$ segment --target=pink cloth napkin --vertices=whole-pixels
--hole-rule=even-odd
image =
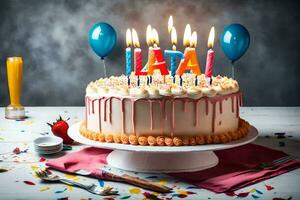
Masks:
[[[287,155],[284,152],[253,144],[248,144],[243,146],[230,149],[217,151],[215,152],[219,159],[219,164],[215,167],[202,171],[197,172],[168,174],[181,180],[209,190],[218,193],[233,191],[244,187],[270,178],[282,174],[300,167],[300,161],[291,161],[270,170],[264,170],[257,172],[247,172],[247,170],[254,167],[258,164],[264,162],[268,162],[282,157]],[[75,172],[78,170],[85,170],[92,173],[89,175],[99,178],[103,178],[102,171],[99,169],[106,164],[106,157],[112,151],[90,147],[80,151],[68,154],[60,158],[48,160],[46,164],[51,168],[67,172]]]

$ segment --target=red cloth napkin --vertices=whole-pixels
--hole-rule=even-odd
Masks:
[[[300,167],[300,161],[291,161],[270,170],[264,170],[257,172],[247,172],[247,170],[254,167],[260,163],[267,162],[286,156],[284,152],[253,144],[247,144],[247,145],[225,150],[215,151],[215,152],[219,159],[219,164],[215,167],[205,170],[196,172],[168,174],[179,179],[190,183],[202,188],[218,193],[233,191],[244,187],[273,177],[282,174]],[[112,151],[98,148],[89,147],[80,151],[68,154],[67,155],[57,159],[48,160],[46,164],[50,167],[59,170],[67,172],[75,172],[78,170],[85,170],[91,172],[91,176],[99,178],[103,177],[100,168],[106,164],[106,157]]]

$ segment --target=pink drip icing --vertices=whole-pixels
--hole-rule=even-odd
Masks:
[[[90,100],[91,99],[87,98],[87,105],[88,109],[87,107],[88,111],[88,115],[90,115]]]
[[[231,96],[231,100],[232,108],[232,113],[234,113],[234,96]]]
[[[111,124],[112,120],[112,98],[109,98],[109,121]]]
[[[124,104],[125,99],[123,97],[121,100],[121,106],[122,120],[122,132],[124,135],[125,131],[125,110],[124,107],[125,109]]]
[[[206,110],[206,115],[208,115],[209,111],[208,98],[205,98]]]
[[[236,95],[236,116],[238,119],[239,115],[239,95]]]
[[[87,108],[88,104],[87,101],[88,97],[85,97],[85,124],[87,128],[87,122],[88,118],[87,113]]]
[[[93,99],[95,100],[92,100],[92,114],[96,113],[95,112],[95,108],[94,110],[95,105],[94,104],[97,99]]]
[[[153,130],[153,101],[151,100],[149,101],[150,105],[150,129]]]
[[[222,113],[222,104],[223,100],[222,98],[219,102],[219,109],[221,115]]]
[[[98,110],[99,108],[99,119],[98,117],[99,121],[99,130],[100,134],[102,130],[101,123],[101,102],[102,98],[101,98],[98,100],[99,106]]]
[[[132,121],[133,131],[136,136],[135,120],[135,105],[136,101],[135,100],[131,100],[132,106]]]
[[[175,120],[175,101],[173,98],[172,103],[172,112],[171,110],[172,114],[171,112],[172,116],[172,121],[171,124],[172,122],[171,127],[171,136],[172,138],[174,134]]]
[[[197,127],[198,123],[198,101],[200,100],[195,100],[194,103],[195,111],[194,109],[194,113],[195,117],[194,115],[195,121],[194,122],[194,126]]]
[[[107,102],[108,98],[106,98],[104,102],[104,121],[106,122],[107,108]]]
[[[214,133],[215,129],[215,125],[216,111],[216,102],[214,101],[212,101],[213,108],[212,119],[212,133]]]
[[[160,118],[163,118],[163,106],[162,99],[159,99],[160,109],[161,107],[160,112]],[[160,120],[160,124],[161,134],[163,134],[163,125],[164,121],[163,123],[164,120]]]

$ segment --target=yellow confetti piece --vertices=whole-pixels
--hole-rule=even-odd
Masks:
[[[179,190],[175,191],[179,194],[182,194],[187,195],[188,194],[187,191]]]
[[[256,189],[254,188],[252,189],[248,192],[252,193],[256,192]]]
[[[131,188],[130,190],[129,188],[129,193],[132,194],[140,194],[141,192],[142,191],[138,188]]]
[[[38,170],[39,168],[39,166],[35,165],[31,165],[31,169],[34,171]]]
[[[73,179],[77,176],[70,174],[65,174],[65,177],[69,179]]]
[[[73,187],[71,186],[67,186],[68,191],[73,191]]]
[[[24,124],[29,125],[33,124],[33,121],[24,121]]]
[[[160,195],[156,192],[151,193],[152,195],[156,196]]]
[[[42,192],[46,191],[50,189],[50,187],[46,186],[40,189],[41,193]]]
[[[163,180],[158,182],[160,183],[158,184],[165,185],[169,182]]]

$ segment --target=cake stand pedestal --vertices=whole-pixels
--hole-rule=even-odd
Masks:
[[[91,140],[82,136],[79,131],[80,123],[76,123],[69,127],[68,134],[74,140],[83,144],[94,147],[114,150],[108,155],[107,160],[108,164],[113,167],[129,171],[159,173],[166,172],[170,173],[183,172],[190,172],[204,170],[216,166],[218,163],[218,158],[213,151],[231,148],[247,144],[255,140],[259,134],[255,127],[251,127],[247,136],[239,140],[224,144],[214,144],[190,146],[175,146],[171,147],[165,146],[145,146],[110,143],[104,143]]]

